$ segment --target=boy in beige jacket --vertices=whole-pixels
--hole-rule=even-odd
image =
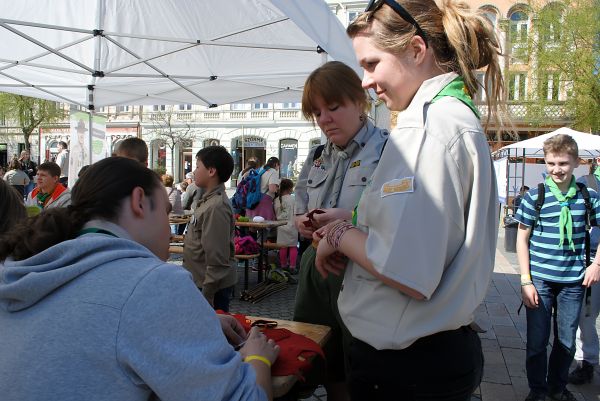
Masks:
[[[230,201],[226,194],[224,183],[229,179],[232,172],[234,163],[231,156],[223,146],[210,146],[200,150],[196,156],[196,168],[194,172],[194,181],[197,186],[205,189],[205,194],[199,201],[189,225],[184,244],[184,267],[192,273],[195,283],[202,291],[207,300],[214,308],[229,312],[229,304],[237,279],[234,255],[234,219]]]

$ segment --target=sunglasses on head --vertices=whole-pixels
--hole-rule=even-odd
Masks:
[[[410,14],[407,10],[394,0],[370,0],[370,1],[365,10],[365,12],[373,12],[380,8],[384,3],[390,7],[400,16],[407,22],[414,26],[416,30],[418,35],[422,38],[428,48],[428,42],[426,36],[424,32],[414,18]]]

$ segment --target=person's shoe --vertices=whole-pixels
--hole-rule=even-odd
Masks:
[[[545,395],[544,394],[540,394],[533,391],[530,391],[528,395],[525,399],[524,401],[545,401],[546,399]]]
[[[568,390],[566,389],[561,392],[552,394],[549,395],[550,400],[557,401],[577,401],[577,398]]]
[[[585,360],[584,360],[577,364],[579,365],[568,375],[568,381],[570,384],[579,385],[591,382],[593,377],[594,370],[594,366]]]

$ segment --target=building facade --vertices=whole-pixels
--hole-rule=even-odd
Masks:
[[[281,176],[293,177],[298,173],[311,147],[321,142],[321,131],[310,122],[303,119],[299,103],[255,103],[226,105],[209,109],[193,104],[144,106],[125,105],[102,108],[96,112],[107,117],[106,148],[113,152],[120,141],[131,136],[137,136],[145,140],[149,148],[149,167],[172,174],[177,181],[194,168],[194,155],[200,148],[218,143],[230,151],[235,161],[234,178],[243,167],[245,160],[254,155],[263,163],[272,155],[281,158]],[[534,126],[527,118],[526,104],[532,81],[531,68],[520,55],[530,33],[534,17],[526,1],[504,0],[485,1],[469,0],[471,7],[483,11],[496,30],[502,44],[502,65],[508,91],[506,100],[517,135],[508,135],[508,127],[491,127],[488,132],[492,151],[509,142],[546,132],[570,123],[561,105],[566,92],[564,85],[557,77],[548,76],[546,94],[552,102],[547,107],[548,118],[544,126]],[[58,140],[69,141],[69,122],[51,127],[43,127],[32,137],[31,150],[34,160],[51,160],[56,155]],[[0,164],[4,164],[11,156],[20,152],[24,146],[17,127],[5,124],[0,129]],[[368,1],[326,0],[332,11],[345,26],[364,10]],[[485,120],[487,114],[484,92],[480,91],[474,98]],[[390,126],[384,105],[377,105],[378,124]],[[483,81],[484,71],[479,71],[478,78]]]

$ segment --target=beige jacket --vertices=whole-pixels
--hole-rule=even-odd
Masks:
[[[202,291],[207,300],[212,304],[216,291],[235,285],[237,281],[234,256],[234,222],[232,209],[223,183],[203,196],[198,205],[189,224],[184,246],[184,267],[192,273],[195,283]]]

